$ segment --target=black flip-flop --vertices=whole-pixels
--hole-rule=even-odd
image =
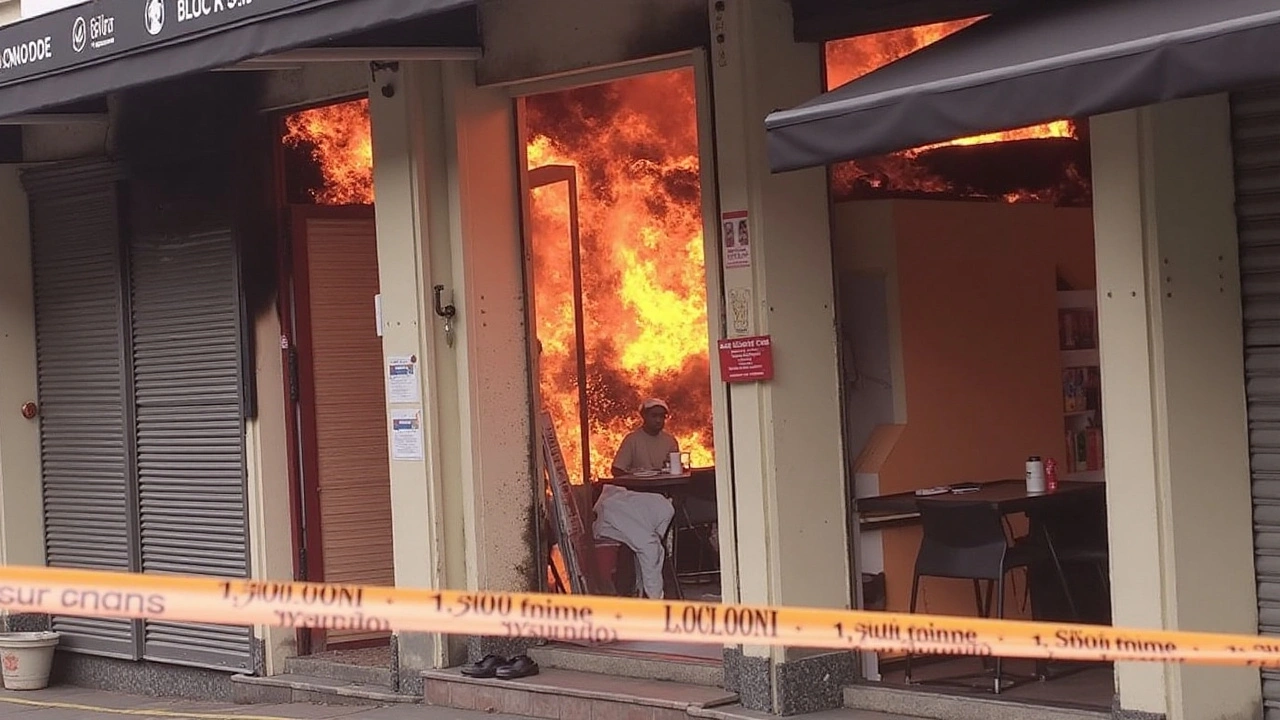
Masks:
[[[496,675],[497,678],[506,680],[523,678],[537,675],[540,671],[539,667],[536,662],[526,655],[519,655],[497,668]]]
[[[493,654],[489,654],[480,660],[470,665],[464,666],[461,670],[462,675],[473,678],[493,678],[497,676],[499,669],[506,666],[509,661],[503,657]]]

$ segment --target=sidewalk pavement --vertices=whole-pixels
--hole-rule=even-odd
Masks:
[[[503,714],[457,710],[417,704],[406,704],[378,707],[294,703],[266,705],[246,705],[227,702],[204,702],[130,695],[68,686],[61,686],[37,691],[12,692],[0,690],[0,718],[18,720],[510,720],[530,720],[522,717]],[[802,716],[806,720],[912,720],[908,718],[847,710],[838,710]],[[713,714],[718,718],[733,720],[765,719],[773,716],[743,711],[736,708],[717,708]]]
[[[266,705],[249,705],[226,702],[204,702],[128,695],[74,687],[63,686],[44,690],[18,692],[0,691],[0,718],[18,720],[482,720],[526,720],[509,715],[448,709],[414,704],[374,707],[297,703]]]

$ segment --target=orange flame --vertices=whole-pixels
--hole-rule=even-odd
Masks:
[[[666,396],[673,410],[667,426],[697,467],[713,464],[704,252],[694,80],[691,70],[675,70],[526,99],[528,168],[558,165],[573,167],[577,182],[584,342],[580,349],[577,337],[569,185],[558,181],[532,190],[530,202],[536,330],[541,347],[538,376],[543,403],[551,412],[572,480],[580,483],[583,453],[580,418],[578,352],[584,352],[591,475],[606,476],[621,438],[637,426],[639,401],[650,395]]]
[[[324,179],[324,188],[313,192],[315,202],[324,205],[369,204],[374,203],[372,142],[367,98],[354,101],[323,106],[294,113],[286,117],[284,143],[292,147],[310,147],[313,159],[318,163]]]
[[[906,28],[834,41],[826,43],[825,54],[828,90],[838,87],[938,41],[982,19],[976,17],[967,19]],[[901,188],[925,192],[944,192],[948,189],[944,181],[911,164],[911,160],[926,150],[947,146],[973,145],[1044,138],[1077,138],[1076,124],[1069,120],[1059,120],[1039,125],[955,139],[890,154],[874,163],[854,161],[837,164],[833,169],[835,184],[847,186],[859,180],[865,181],[872,174],[867,165],[876,164],[877,176],[888,177]],[[1028,193],[1005,196],[1005,201],[1034,200],[1041,199]]]

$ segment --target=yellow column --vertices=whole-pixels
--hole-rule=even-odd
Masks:
[[[1091,123],[1104,422],[1114,618],[1116,625],[1254,634],[1257,622],[1239,276],[1228,102],[1222,95],[1163,104],[1094,118]],[[1258,670],[1146,664],[1119,664],[1116,671],[1120,705],[1124,713],[1158,713],[1173,719],[1262,717]]]
[[[748,297],[747,327],[736,335],[771,335],[776,376],[767,383],[734,385],[731,390],[733,478],[737,508],[722,508],[722,522],[736,523],[739,600],[748,603],[848,608],[850,593],[836,350],[828,194],[825,170],[820,168],[777,175],[770,174],[766,157],[763,119],[770,110],[796,104],[821,92],[821,55],[819,45],[793,43],[790,4],[782,0],[711,0],[711,66],[714,80],[720,209],[724,213],[746,212],[751,259],[748,267],[725,267],[724,278],[728,308]],[[838,706],[843,683],[853,680],[854,662],[849,653],[818,653],[750,646],[726,652],[726,676],[734,679],[743,703],[753,709],[789,714]]]
[[[0,564],[44,565],[43,520],[38,421],[25,419],[19,411],[23,403],[37,401],[33,286],[30,240],[27,215],[27,197],[21,185],[17,166],[1,166],[0,171],[0,207],[6,220],[0,228]]]
[[[456,415],[456,382],[452,354],[442,321],[434,313],[433,286],[448,283],[450,264],[447,241],[447,197],[441,172],[445,148],[441,118],[441,67],[439,63],[406,63],[380,69],[374,76],[369,91],[374,157],[374,175],[384,357],[416,357],[419,401],[415,403],[388,402],[388,412],[415,412],[422,419],[423,460],[391,460],[392,519],[397,586],[419,588],[464,587],[465,583],[462,512]],[[421,691],[419,671],[447,666],[463,653],[460,639],[417,633],[397,634],[401,690]]]

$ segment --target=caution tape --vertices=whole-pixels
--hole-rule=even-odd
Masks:
[[[212,579],[11,566],[0,568],[0,607],[11,612],[225,624],[377,631],[409,631],[603,643],[617,640],[762,645],[946,655],[976,655],[1058,660],[1168,662],[1280,668],[1280,640],[1255,636],[1131,629],[1071,624],[826,609],[770,607],[592,596],[517,593],[442,591],[310,583]]]

